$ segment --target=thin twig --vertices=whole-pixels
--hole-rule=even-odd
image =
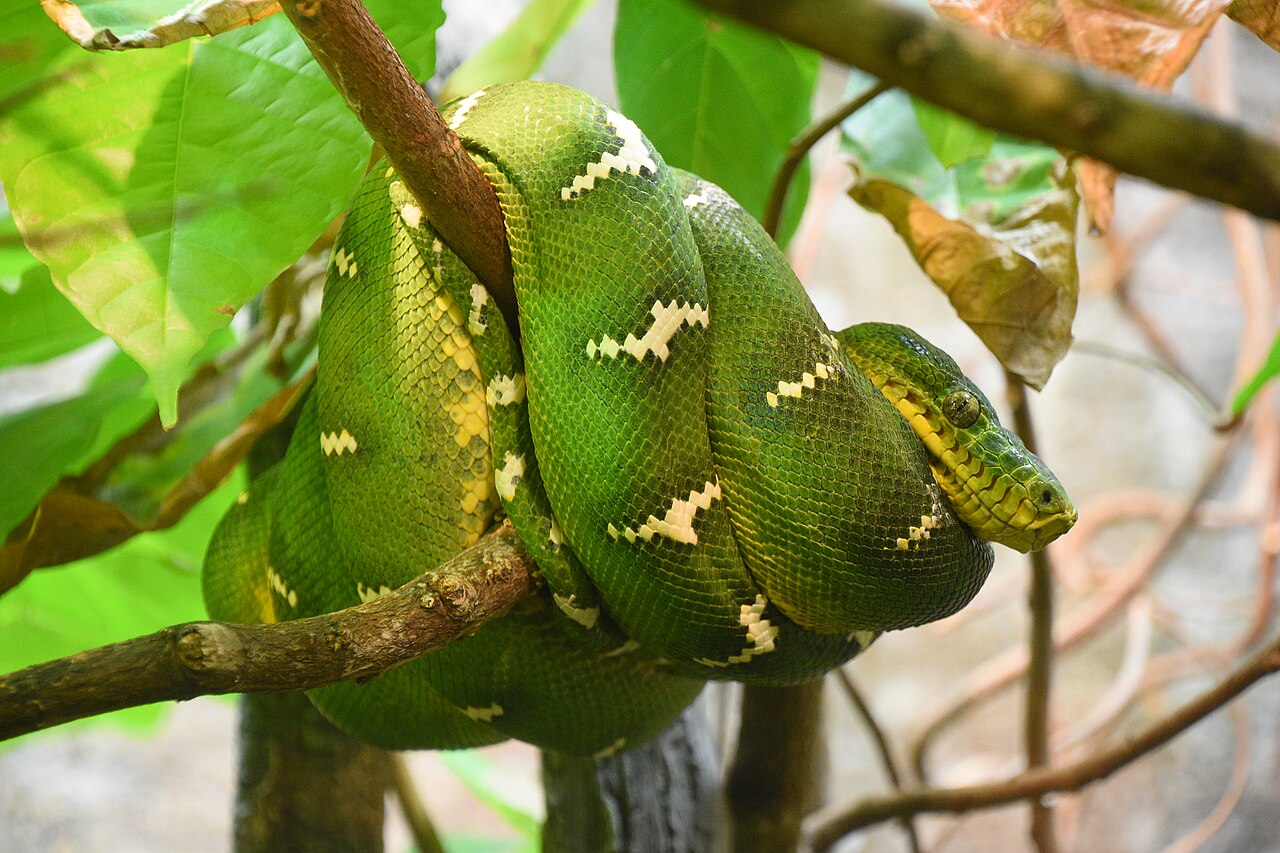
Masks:
[[[828,133],[837,127],[845,120],[892,87],[883,83],[877,83],[867,90],[846,101],[826,116],[814,122],[792,141],[773,181],[762,221],[765,231],[776,240],[786,199],[796,173],[809,151]]]
[[[1053,627],[1053,569],[1046,548],[1029,553],[1031,578],[1028,600],[1030,623],[1028,642],[1029,657],[1024,726],[1024,741],[1028,769],[1033,769],[1049,765],[1051,758],[1049,742],[1050,704],[1054,658]],[[1025,387],[1015,374],[1006,370],[1006,379],[1015,431],[1030,452],[1036,453],[1037,443]],[[1031,816],[1031,837],[1039,853],[1055,853],[1058,848],[1054,831],[1052,806],[1044,800],[1038,798],[1030,800]]]
[[[419,852],[420,853],[445,853],[445,849],[425,808],[403,754],[394,752],[391,756],[391,785]]]
[[[824,810],[813,818],[809,845],[817,853],[828,850],[844,836],[856,830],[905,815],[932,812],[961,813],[1043,796],[1052,792],[1075,791],[1100,780],[1165,744],[1207,716],[1218,710],[1253,684],[1280,669],[1280,637],[1274,637],[1266,646],[1200,696],[1119,744],[1073,764],[1029,771],[1001,781],[947,789],[924,787],[907,791],[900,795],[865,799],[853,804]]]
[[[900,792],[903,788],[902,776],[898,768],[896,758],[883,728],[879,723],[866,700],[845,668],[834,670],[835,677],[871,735],[877,747],[883,768],[894,790]],[[914,820],[911,816],[903,816],[899,821],[913,853],[921,853],[921,846]]]
[[[1127,351],[1103,342],[1077,339],[1072,346],[1072,354],[1090,355],[1124,363],[1152,371],[1166,377],[1183,389],[1200,410],[1211,427],[1219,432],[1229,429],[1237,422],[1229,412],[1211,400],[1189,376],[1167,359],[1153,357]]]
[[[1054,632],[1054,647],[1059,653],[1074,646],[1106,624],[1146,585],[1169,553],[1181,540],[1194,521],[1196,511],[1223,469],[1233,443],[1230,437],[1219,439],[1196,485],[1180,505],[1165,516],[1159,529],[1129,561],[1120,582],[1103,592],[1096,601],[1059,621]],[[972,672],[938,709],[927,715],[925,725],[912,750],[912,764],[919,779],[927,780],[927,750],[940,732],[959,718],[1016,681],[1027,671],[1028,658],[1024,649],[1014,649],[991,660]],[[1084,547],[1090,538],[1080,536],[1080,527],[1089,516],[1082,512],[1082,520],[1072,535],[1081,541],[1071,547]],[[1064,548],[1072,543],[1065,541],[1059,544]]]

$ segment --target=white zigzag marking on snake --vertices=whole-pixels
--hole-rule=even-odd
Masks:
[[[334,432],[322,433],[320,437],[321,447],[326,457],[334,454],[340,456],[345,452],[355,453],[358,448],[357,440],[344,428],[340,433]]]
[[[815,389],[817,379],[828,380],[841,370],[839,362],[834,358],[838,347],[838,341],[834,336],[827,334],[822,337],[832,357],[828,362],[816,361],[812,371],[802,372],[800,379],[795,381],[779,380],[777,384],[777,390],[766,392],[766,401],[771,408],[777,408],[782,397],[801,399],[804,389]]]
[[[502,716],[504,712],[503,706],[495,702],[486,707],[468,706],[462,710],[467,716],[474,720],[485,722],[490,722],[496,717]]]
[[[489,299],[489,294],[482,284],[475,282],[470,289],[470,294],[472,301],[472,305],[468,321],[468,328],[473,335],[481,335],[487,330],[487,323],[483,318],[483,310]]]
[[[620,751],[626,746],[627,742],[626,737],[620,737],[608,746],[592,754],[593,759],[599,760],[613,756]]]
[[[556,604],[565,615],[585,628],[590,629],[594,627],[598,620],[600,613],[600,608],[596,607],[587,608],[579,607],[575,603],[576,595],[572,594],[566,597],[558,593],[553,593],[553,598]]]
[[[267,577],[270,588],[279,595],[292,607],[296,607],[298,602],[298,597],[295,591],[290,589],[282,577],[273,568],[267,567]]]
[[[652,515],[637,529],[626,527],[620,530],[610,522],[607,529],[610,536],[616,540],[621,536],[631,542],[640,539],[647,542],[657,535],[685,544],[696,545],[699,537],[693,527],[693,522],[699,510],[708,510],[712,502],[722,496],[718,476],[715,482],[707,481],[703,489],[690,491],[687,499],[675,498],[662,519]]]
[[[702,204],[709,204],[711,199],[704,188],[683,198],[683,204],[686,209],[692,209]]]
[[[777,408],[779,404],[779,399],[783,397],[801,398],[803,389],[815,389],[817,379],[827,380],[832,376],[835,370],[834,366],[821,362],[816,362],[812,373],[807,371],[803,373],[798,381],[792,381],[780,380],[777,384],[777,391],[766,392],[766,401],[771,408]]]
[[[501,374],[496,375],[488,384],[486,391],[487,402],[490,407],[520,404],[525,400],[526,390],[525,376],[521,373],[517,373],[512,376]]]
[[[705,658],[698,659],[696,662],[706,666],[721,667],[748,662],[756,656],[775,651],[779,630],[767,619],[762,618],[768,603],[763,595],[757,594],[754,603],[741,605],[739,622],[746,630],[747,644],[740,654],[731,656],[725,661],[717,661]]]
[[[468,96],[459,102],[457,109],[450,121],[449,125],[451,129],[456,131],[466,119],[469,113],[476,105],[479,99],[485,95],[485,89],[480,89]]]
[[[685,323],[691,327],[698,325],[705,329],[709,327],[709,309],[702,307],[700,303],[679,303],[674,300],[666,306],[658,299],[649,310],[653,321],[640,339],[629,333],[622,345],[606,334],[598,345],[594,339],[589,341],[586,348],[588,356],[593,359],[605,356],[616,359],[619,352],[625,352],[641,362],[652,351],[661,362],[669,357],[669,342]]]
[[[392,588],[384,584],[376,588],[371,586],[367,586],[361,582],[357,582],[357,593],[362,603],[367,603],[381,596],[386,595],[392,592]]]
[[[866,631],[856,630],[849,633],[846,637],[846,642],[856,642],[860,645],[860,650],[864,650],[872,644],[878,635],[876,631]]]
[[[332,257],[332,264],[337,267],[339,274],[353,278],[357,275],[358,270],[354,254],[349,252],[344,248],[339,248]]]
[[[516,488],[525,473],[525,460],[523,454],[518,455],[507,451],[504,456],[504,466],[500,469],[496,469],[494,474],[495,486],[501,498],[508,501],[514,498]]]
[[[587,166],[585,173],[574,177],[571,184],[561,189],[561,199],[567,201],[577,199],[585,192],[594,188],[596,181],[608,178],[614,170],[638,176],[655,174],[657,167],[645,144],[643,135],[635,123],[615,111],[609,110],[606,119],[623,143],[617,152],[602,151],[600,160]]]

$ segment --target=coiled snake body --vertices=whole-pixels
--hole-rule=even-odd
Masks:
[[[512,252],[523,344],[517,348],[488,293],[435,235],[417,203],[385,164],[373,168],[335,245],[322,314],[318,375],[285,460],[256,481],[218,529],[206,559],[205,596],[212,617],[234,621],[272,621],[337,610],[394,588],[474,542],[505,511],[544,575],[548,591],[468,637],[363,684],[313,690],[316,705],[345,729],[391,749],[475,746],[512,736],[564,752],[603,755],[643,741],[678,713],[709,677],[779,685],[813,677],[857,655],[882,631],[917,625],[957,611],[978,591],[992,563],[988,537],[1037,548],[1070,526],[1076,514],[1053,475],[995,420],[990,405],[947,357],[902,327],[867,324],[831,335],[767,234],[718,187],[666,166],[633,122],[582,93],[554,84],[492,86],[452,104],[443,112],[499,195]]]

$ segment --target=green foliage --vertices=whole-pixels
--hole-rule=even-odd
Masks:
[[[911,96],[911,102],[917,124],[925,136],[930,150],[944,168],[949,168],[974,159],[985,157],[990,151],[997,137],[996,131],[978,126],[955,114]]]
[[[5,446],[23,448],[22,454],[8,454],[0,474],[6,486],[0,493],[0,533],[7,533],[30,512],[44,494],[64,475],[78,472],[110,443],[134,428],[151,412],[150,399],[145,387],[145,375],[129,361],[112,365],[119,369],[103,371],[82,395],[0,418],[0,440]]]
[[[89,324],[82,315],[54,286],[47,268],[37,262],[32,266],[22,271],[10,290],[0,286],[0,369],[17,365],[37,363],[66,353],[101,337],[100,333]]]
[[[881,95],[842,124],[842,148],[854,157],[861,177],[887,179],[921,197],[944,216],[972,221],[997,221],[1041,195],[1058,189],[1052,175],[1062,156],[1052,147],[976,128],[964,119],[916,100],[900,90],[892,90]],[[850,78],[849,89],[854,92],[868,88],[873,79],[856,71]]]
[[[95,58],[45,82],[38,94],[24,98],[0,120],[0,181],[30,248],[50,269],[57,284],[95,326],[110,336],[150,374],[165,424],[176,421],[176,392],[190,361],[211,332],[226,325],[234,311],[300,255],[348,203],[368,157],[368,140],[285,18],[278,16],[213,39]],[[407,15],[399,15],[400,47],[417,73],[429,73],[434,64],[432,13],[440,20],[437,2],[410,28]],[[390,19],[393,7],[388,0],[373,9]],[[154,5],[130,8],[127,22]]]
[[[669,164],[694,172],[724,188],[757,219],[762,217],[772,181],[793,138],[808,125],[819,63],[818,54],[739,23],[710,14],[684,0],[620,0],[615,35],[615,70],[621,111],[640,126]],[[806,164],[797,175],[783,215],[778,242],[784,245],[797,226],[808,195],[809,172]]]

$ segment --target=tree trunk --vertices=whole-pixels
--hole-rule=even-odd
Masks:
[[[235,849],[240,853],[271,853],[282,850],[336,851],[382,851],[383,845],[384,794],[391,776],[390,754],[351,738],[324,719],[302,693],[252,694],[243,697],[240,733],[240,769],[235,818]]]
[[[748,686],[744,688],[738,744],[727,785],[728,805],[732,820],[730,850],[760,853],[792,853],[798,846],[802,818],[821,803],[827,766],[822,729],[822,678],[794,686],[781,688]]]
[[[543,753],[543,769],[548,815],[543,837],[544,853],[646,853],[653,850],[668,853],[710,853],[715,849],[719,790],[719,758],[712,737],[704,698],[699,698],[674,722],[645,745],[599,761]]]

